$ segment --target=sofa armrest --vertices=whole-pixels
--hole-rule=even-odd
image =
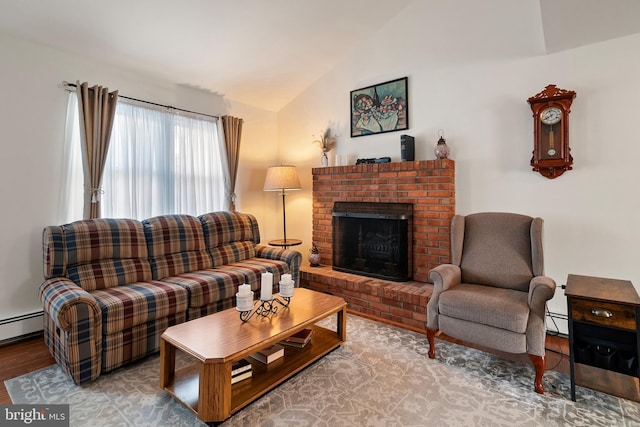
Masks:
[[[102,360],[102,312],[96,300],[85,290],[68,279],[58,277],[47,280],[40,286],[39,295],[44,311],[44,337],[46,345],[60,367],[78,384],[93,380],[100,375]]]
[[[43,310],[48,314],[58,327],[67,331],[71,329],[72,316],[70,316],[71,310],[77,305],[87,305],[89,316],[92,317],[94,324],[98,326],[101,331],[101,310],[95,298],[82,288],[66,278],[54,278],[46,281],[40,287],[39,296],[43,306]]]
[[[261,245],[256,245],[255,249],[256,253],[256,257],[261,258],[283,261],[287,263],[289,267],[289,272],[292,276],[292,279],[298,287],[300,283],[300,266],[302,262],[302,254],[297,251],[272,247]]]
[[[443,264],[433,269],[429,273],[429,279],[434,285],[434,289],[427,305],[427,324],[430,329],[439,330],[438,316],[439,312],[438,307],[440,294],[461,282],[461,270],[459,266],[451,264]]]

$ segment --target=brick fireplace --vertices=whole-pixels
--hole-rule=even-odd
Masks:
[[[316,289],[341,294],[349,304],[349,309],[373,317],[399,324],[415,330],[425,330],[426,305],[432,289],[428,281],[428,271],[438,265],[449,262],[450,256],[450,223],[455,211],[455,162],[451,159],[386,163],[316,168],[312,169],[313,181],[313,241],[320,250],[323,268],[317,269],[306,267],[302,268],[302,284]],[[332,212],[336,202],[404,203],[413,205],[412,236],[412,271],[413,281],[398,283],[331,270],[333,245],[332,236]]]
[[[450,250],[449,238],[450,222],[455,212],[455,164],[452,159],[387,163],[318,168],[313,168],[313,241],[318,247],[322,256],[321,263],[325,265],[332,265],[332,211],[335,202],[413,203],[413,280],[421,282],[428,282],[428,271],[438,265],[449,262]]]

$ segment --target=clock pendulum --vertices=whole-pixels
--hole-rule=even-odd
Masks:
[[[549,148],[547,152],[548,156],[554,156],[556,153],[554,141],[554,134],[553,125],[550,125],[549,130]]]

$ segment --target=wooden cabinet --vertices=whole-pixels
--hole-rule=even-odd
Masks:
[[[570,274],[567,280],[565,293],[568,306],[571,386],[571,399],[576,401],[576,384],[632,400],[640,401],[638,360],[640,353],[640,299],[635,289],[630,281],[575,275]]]

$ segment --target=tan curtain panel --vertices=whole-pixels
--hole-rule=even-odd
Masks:
[[[226,116],[222,116],[222,121],[227,157],[230,179],[230,210],[236,210],[235,202],[236,196],[235,190],[239,161],[239,155],[241,140],[243,121],[243,119],[224,115]]]
[[[117,90],[110,93],[108,89],[97,85],[89,88],[87,82],[81,83],[77,81],[77,90],[83,160],[84,180],[84,219],[100,218],[100,200],[102,192],[101,183],[104,168],[108,150],[118,95]]]

